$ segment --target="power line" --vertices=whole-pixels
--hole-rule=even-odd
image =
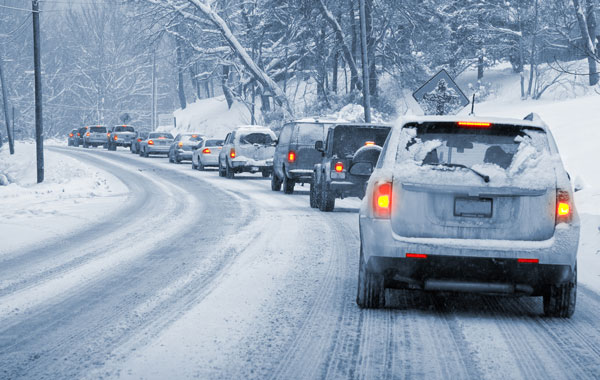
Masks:
[[[0,8],[4,8],[13,10],[24,11],[34,13],[38,13],[43,11],[38,10],[36,11],[30,10],[32,9],[18,8],[4,5],[0,5]]]

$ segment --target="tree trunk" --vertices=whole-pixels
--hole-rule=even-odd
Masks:
[[[323,0],[319,0],[320,9],[324,17],[335,31],[336,38],[344,54],[344,57],[350,68],[352,77],[351,88],[356,88],[360,90],[362,87],[362,83],[359,78],[358,70],[352,54],[355,50],[356,38],[354,25],[355,23],[353,19],[352,25],[353,35],[352,44],[352,53],[350,50],[344,40],[342,29],[340,25],[333,15],[327,8]],[[352,16],[354,16],[354,12],[352,7]]]
[[[590,30],[594,34],[596,23],[594,12],[594,6],[592,0],[586,0],[586,10],[587,15],[585,14],[580,0],[573,0],[573,3],[579,27],[588,61],[589,79],[589,85],[593,86],[597,84],[599,80],[599,75],[597,71],[597,54],[596,47],[593,40],[595,36],[590,34]]]
[[[534,7],[534,20],[532,38],[532,42],[530,56],[530,67],[529,80],[527,94],[528,98],[531,94],[533,84],[534,72],[536,68],[536,54],[535,56],[537,34],[538,22],[538,0],[535,0]]]
[[[378,82],[377,77],[375,53],[376,47],[376,41],[374,36],[373,19],[373,0],[365,0],[365,17],[367,33],[366,37],[367,41],[367,61],[369,64],[369,93],[373,98],[375,103],[377,100],[377,84]]]
[[[478,58],[477,71],[477,79],[480,80],[483,78],[484,74],[484,58],[481,54]]]
[[[183,73],[183,66],[182,47],[181,40],[176,36],[176,57],[177,61],[178,83],[178,92],[181,109],[185,109],[187,104],[186,99],[184,88]]]
[[[524,55],[525,55],[523,43],[523,33],[521,11],[521,0],[519,0],[517,4],[517,13],[519,30],[520,34],[519,39],[519,58],[518,56],[519,61],[518,65],[520,66],[518,70],[520,78],[520,85],[521,99],[525,99],[524,78]]]
[[[356,25],[356,21],[354,5],[354,0],[349,0],[350,6],[351,34],[352,32],[351,49],[351,60],[348,59],[348,57],[345,57],[351,71],[350,91],[353,91],[354,88],[358,88],[357,83],[360,79],[358,75],[354,77],[351,66],[353,61],[356,64],[359,58],[358,47],[358,26]]]
[[[223,66],[222,79],[222,89],[229,109],[231,108],[234,102],[234,97],[229,86],[229,76],[230,68],[227,64]]]

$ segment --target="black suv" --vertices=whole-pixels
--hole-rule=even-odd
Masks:
[[[342,123],[329,129],[325,142],[319,140],[315,144],[315,149],[321,152],[322,157],[320,163],[314,165],[313,178],[310,188],[310,204],[313,208],[317,207],[322,211],[332,211],[335,206],[335,198],[358,197],[362,199],[365,193],[365,186],[375,166],[384,143],[392,127],[384,124],[368,124]]]
[[[315,148],[315,142],[324,140],[329,127],[336,123],[332,121],[320,121],[317,119],[304,119],[291,122],[285,124],[280,133],[273,160],[274,169],[270,187],[274,191],[279,191],[283,185],[284,194],[293,194],[295,183],[311,183],[314,165],[318,163],[321,159],[321,154]]]

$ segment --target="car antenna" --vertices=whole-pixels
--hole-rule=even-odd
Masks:
[[[471,111],[469,115],[474,115],[475,98],[475,93],[473,93],[471,105]]]

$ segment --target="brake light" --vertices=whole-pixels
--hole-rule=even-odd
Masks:
[[[212,151],[208,148],[204,148],[206,149],[203,149],[202,153],[205,154],[210,154],[211,152]]]
[[[427,254],[411,253],[406,253],[405,256],[406,258],[410,258],[425,259],[428,257]]]
[[[517,259],[518,263],[539,263],[539,259],[521,258],[519,258]]]
[[[80,133],[78,132],[77,131],[77,136],[80,137]]]
[[[371,146],[375,145],[375,142],[373,141],[366,141],[365,144],[365,146]]]
[[[292,163],[295,162],[296,158],[296,153],[293,151],[289,151],[288,154],[288,158],[287,156],[288,162]]]
[[[192,138],[197,138],[198,135],[194,134],[193,133]]]
[[[160,137],[157,138],[159,139],[165,139],[165,137],[164,136],[160,136]]]
[[[570,199],[569,192],[564,190],[557,190],[556,209],[556,224],[563,223],[569,223],[572,219],[572,215],[570,203],[571,203]]]
[[[464,121],[460,121],[459,120],[458,125],[462,127],[481,128],[486,128],[491,127],[492,124],[488,122],[476,122]]]
[[[71,133],[70,132],[69,137],[73,137],[73,133]]]
[[[116,141],[118,140],[118,136],[116,135],[114,135],[114,139],[113,137],[114,141]]]
[[[375,185],[373,197],[373,204],[374,216],[377,218],[389,218],[391,213],[392,193],[392,184],[389,182],[383,182]]]
[[[180,148],[183,146],[183,142],[179,142],[178,144],[178,148],[179,146]]]
[[[343,162],[337,162],[334,166],[334,170],[339,173],[340,173],[344,170],[344,166]]]
[[[231,148],[230,151],[229,155],[232,159],[236,157],[236,153],[234,148]]]
[[[148,140],[147,144],[150,145],[154,145],[154,141],[152,140]]]
[[[110,137],[111,133],[109,131],[107,134],[107,137]]]
[[[138,137],[137,142],[141,142],[142,140],[143,139],[139,138]]]
[[[88,138],[90,136],[90,132],[87,132],[86,135]]]

